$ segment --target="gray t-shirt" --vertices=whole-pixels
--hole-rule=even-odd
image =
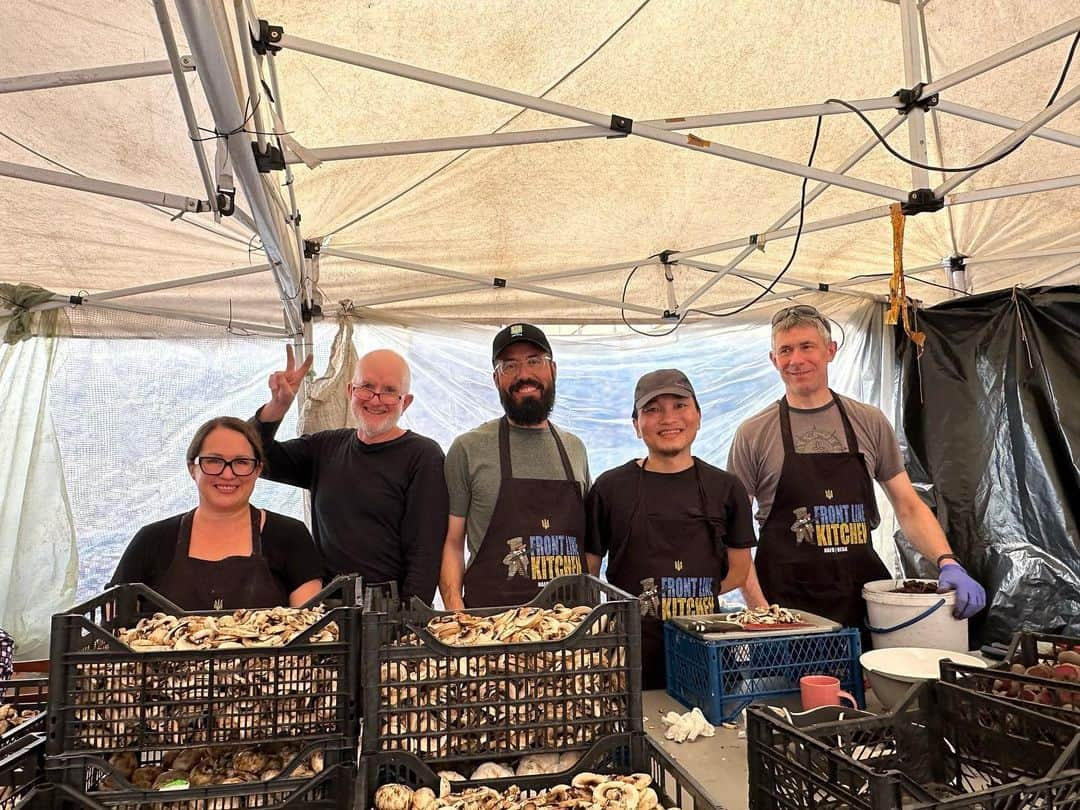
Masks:
[[[452,444],[445,458],[445,475],[450,497],[450,515],[466,518],[467,545],[471,555],[475,554],[487,531],[499,492],[501,477],[498,442],[499,419],[495,419],[457,437]],[[512,471],[515,478],[527,478],[553,480],[565,479],[565,473],[553,437],[548,429],[522,428],[511,425],[509,434]],[[591,484],[586,451],[582,441],[567,431],[556,426],[567,452],[575,477],[583,487],[583,496]]]
[[[730,449],[726,468],[741,480],[751,497],[759,503],[755,516],[760,526],[764,526],[774,499],[784,460],[784,451],[780,425],[779,404],[775,402],[741,424],[737,430]],[[879,409],[841,395],[841,399],[872,478],[881,483],[904,471],[903,459],[892,427]],[[797,453],[823,453],[846,452],[848,448],[840,413],[831,400],[827,405],[813,409],[790,408],[793,442]]]

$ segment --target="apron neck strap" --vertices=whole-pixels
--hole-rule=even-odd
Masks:
[[[780,425],[785,455],[795,453],[790,417],[790,408],[785,395],[779,399]],[[843,426],[848,448],[848,452],[855,453],[859,452],[859,445],[852,425],[840,400],[839,396],[829,388],[832,399],[838,410]]]
[[[508,418],[504,416],[499,421],[499,448],[501,479],[505,481],[513,478],[510,448],[510,426]],[[554,440],[563,468],[567,481],[576,481],[572,467],[562,439],[553,424],[549,420],[548,428]]]
[[[181,559],[190,556],[190,543],[194,516],[197,510],[193,509],[181,516],[175,552],[174,559]],[[249,510],[251,525],[251,542],[252,546],[251,557],[262,557],[261,534],[261,514],[259,510],[249,503]]]

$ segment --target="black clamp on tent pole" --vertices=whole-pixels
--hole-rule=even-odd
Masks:
[[[280,43],[283,37],[284,33],[283,27],[270,25],[266,19],[259,19],[259,33],[258,38],[251,36],[252,46],[256,53],[262,55],[275,54],[281,50]]]
[[[232,216],[235,212],[235,189],[223,189],[219,187],[216,194],[216,199],[218,212],[223,216]]]
[[[505,288],[507,285],[507,280],[503,278],[498,277],[494,277],[492,282],[492,286],[496,288]]]
[[[252,141],[251,145],[257,168],[260,173],[268,173],[272,171],[281,171],[285,169],[285,161],[283,153],[281,149],[273,145],[268,143],[266,148],[266,152],[260,152],[257,141]]]
[[[900,89],[893,95],[898,99],[899,105],[897,109],[906,114],[916,107],[926,111],[931,107],[936,106],[940,96],[936,93],[923,98],[922,92],[927,84],[922,82],[909,89]]]
[[[303,252],[304,258],[310,259],[320,254],[321,250],[321,244],[315,240],[304,240],[303,245],[304,245]]]
[[[633,125],[633,120],[630,118],[613,114],[611,117],[610,128],[614,134],[607,137],[624,137],[632,133]]]
[[[322,306],[317,303],[313,303],[309,306],[305,301],[301,301],[301,316],[304,323],[309,323],[313,320],[321,320],[323,316]]]
[[[944,206],[944,198],[935,196],[933,190],[928,188],[922,188],[909,191],[907,202],[901,203],[901,209],[904,214],[909,216],[921,213],[934,212],[941,210]]]

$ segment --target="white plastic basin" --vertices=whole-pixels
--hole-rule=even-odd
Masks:
[[[868,651],[860,656],[860,662],[869,679],[871,687],[886,710],[892,709],[902,698],[912,684],[940,678],[940,661],[948,659],[960,664],[986,668],[987,662],[974,656],[949,650],[911,647],[896,647]]]

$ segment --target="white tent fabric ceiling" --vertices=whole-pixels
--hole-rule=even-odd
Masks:
[[[419,0],[303,3],[254,0],[255,13],[292,35],[636,121],[889,96],[905,84],[900,4],[886,0],[817,0],[802,2],[631,0],[442,3]],[[632,135],[513,146],[292,165],[304,239],[321,240],[324,248],[527,283],[537,276],[740,240],[766,230],[798,201],[801,178]],[[0,281],[34,283],[65,295],[115,289],[264,263],[257,236],[234,217],[215,225],[212,215],[155,211],[140,204],[0,176],[6,238],[0,241]],[[1010,156],[970,177],[957,193],[1072,176],[1057,190],[959,205],[908,219],[904,264],[929,282],[948,283],[940,261],[954,253],[968,256],[968,290],[1080,280],[1080,104],[1048,124],[1073,144],[1032,137]],[[0,160],[51,169],[61,165],[91,177],[203,199],[205,195],[171,74],[162,76],[0,95]],[[300,144],[314,148],[578,126],[566,119],[285,49],[274,57],[286,125]],[[0,75],[7,77],[166,58],[152,2],[109,0],[99,3],[9,3],[0,32]],[[618,321],[618,307],[466,283],[373,262],[361,263],[323,252],[317,284],[328,312],[340,298],[396,316],[442,317],[465,320]],[[922,1],[930,79],[938,78],[1075,18],[1074,0],[971,2]],[[1074,35],[1066,33],[1051,44],[941,92],[941,101],[1027,121],[1043,109],[1060,75]],[[891,270],[892,248],[888,216],[803,235],[791,278],[831,284]],[[281,326],[282,304],[270,272],[118,299],[130,304]],[[809,157],[815,118],[692,129],[701,138],[801,164]],[[937,109],[926,117],[929,162],[967,166],[1010,131]],[[853,114],[825,116],[814,166],[833,171],[872,136]],[[886,205],[892,201],[833,185],[807,207],[806,223]],[[847,174],[904,191],[914,188],[912,170],[877,146]],[[538,284],[575,294],[618,302],[629,270],[625,268]],[[636,273],[625,299],[660,311],[669,307],[662,266],[646,265]],[[738,266],[767,280],[788,259],[792,239],[775,238]],[[754,296],[761,287],[729,274],[693,305],[713,309]],[[711,275],[682,262],[673,266],[675,300],[681,305]],[[197,72],[185,73],[201,127],[215,128]],[[932,303],[950,297],[946,290],[913,282],[908,294]],[[739,251],[730,248],[696,257],[712,265],[725,266]],[[888,136],[896,150],[911,153],[906,124]],[[193,53],[173,7],[173,24],[181,54]],[[883,294],[888,280],[880,276],[851,289]],[[1080,71],[1074,64],[1058,98],[1077,88]],[[866,113],[880,127],[897,115],[887,109]],[[411,297],[455,286],[466,291],[423,298]],[[645,323],[656,318],[642,311],[629,314]],[[944,179],[931,171],[931,188]]]

